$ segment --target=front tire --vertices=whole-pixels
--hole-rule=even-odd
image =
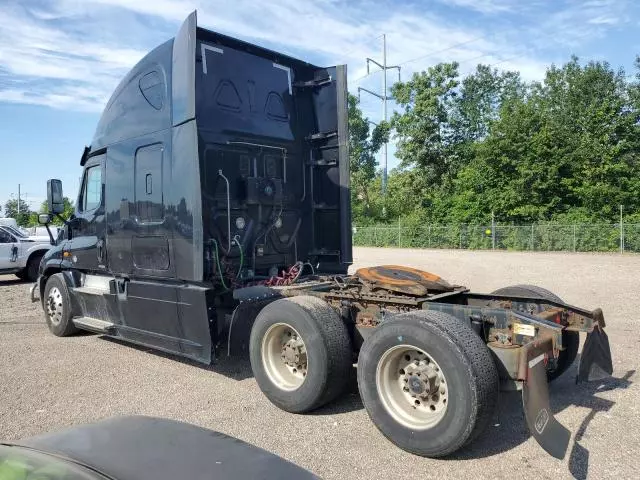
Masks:
[[[250,359],[253,373],[261,390],[272,403],[286,411],[296,413],[308,412],[321,406],[334,399],[343,392],[347,384],[352,366],[350,337],[342,319],[325,301],[310,295],[277,300],[264,307],[257,316],[251,331],[250,342]]]
[[[360,352],[358,364],[358,385],[365,408],[376,427],[392,442],[406,451],[428,457],[440,457],[451,454],[474,439],[486,426],[492,417],[499,393],[498,373],[489,351],[480,337],[469,327],[451,315],[433,311],[420,311],[401,314],[377,327],[364,344]]]
[[[79,331],[72,321],[72,310],[69,292],[63,276],[60,272],[50,276],[46,283],[43,295],[43,304],[45,319],[49,329],[56,336],[63,337],[73,335]]]

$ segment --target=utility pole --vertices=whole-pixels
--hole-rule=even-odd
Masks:
[[[383,119],[385,123],[387,120],[387,75],[386,42],[386,34],[383,34],[383,68],[382,66],[383,74],[382,86],[383,98],[382,104],[383,108]],[[383,197],[386,197],[388,160],[387,153],[387,142],[385,142],[383,146],[383,155],[384,161],[382,189],[383,187]],[[398,65],[398,73],[400,76],[400,68]],[[369,64],[367,61],[367,67]]]
[[[624,236],[623,215],[623,205],[620,205],[620,253],[623,254],[624,252]]]
[[[21,186],[22,185],[18,184],[18,196],[17,211],[18,221],[20,217],[20,205],[21,195],[20,190]]]
[[[496,228],[495,221],[495,216],[493,210],[491,215],[492,217],[491,223],[492,243],[492,250],[495,250],[496,239],[496,235],[495,228]]]
[[[401,81],[401,66],[388,66],[387,63],[386,38],[386,34],[383,34],[382,64],[370,58],[366,58],[367,70],[367,74],[370,74],[370,63],[372,63],[381,69],[383,73],[382,86],[382,95],[361,87],[358,87],[358,96],[360,100],[360,92],[364,91],[378,98],[382,101],[382,117],[385,122],[388,119],[387,106],[388,97],[387,92],[387,70],[394,69],[398,69],[398,82]],[[383,170],[382,187],[383,199],[386,195],[388,169],[387,146],[387,141],[383,145]]]

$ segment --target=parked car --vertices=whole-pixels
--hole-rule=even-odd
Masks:
[[[43,226],[39,226],[37,227],[31,227],[23,229],[26,233],[30,239],[45,241],[50,241],[49,233],[47,232],[47,228]],[[55,240],[62,229],[56,226],[50,225],[49,228]]]
[[[77,426],[58,432],[50,433],[11,443],[0,443],[0,480],[122,480],[233,479],[309,479],[316,478],[313,474],[273,454],[237,439],[220,433],[177,421],[140,416],[111,418],[97,423]]]
[[[27,234],[27,233],[23,228],[18,225],[16,219],[7,217],[3,217],[1,218],[0,219],[0,226],[5,226],[10,227],[23,233],[23,234]]]
[[[6,225],[0,227],[0,274],[15,274],[18,278],[31,281],[35,281],[38,276],[38,270],[40,262],[43,256],[51,247],[50,237],[30,237],[13,226]]]

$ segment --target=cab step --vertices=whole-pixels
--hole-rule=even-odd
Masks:
[[[82,276],[82,281],[80,285],[72,289],[74,293],[82,295],[93,295],[97,296],[108,295],[112,293],[112,287],[113,277],[102,275],[91,275],[87,274]]]
[[[104,334],[110,334],[115,333],[115,324],[102,320],[90,317],[77,317],[72,320],[75,326],[81,329]]]
[[[89,295],[101,295],[110,294],[110,290],[98,287],[84,286],[82,287],[75,287],[72,289],[74,293]]]

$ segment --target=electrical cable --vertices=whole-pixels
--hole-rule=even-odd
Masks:
[[[424,59],[437,54],[452,50],[456,48],[464,45],[469,44],[487,37],[487,35],[476,37],[476,38],[455,44],[440,50],[432,51],[428,53],[402,62],[397,64],[396,66],[400,66],[420,60]],[[375,73],[382,72],[382,70],[375,70],[375,71],[368,73],[365,75],[354,80],[353,83],[358,82],[363,79]]]
[[[477,37],[470,40],[455,44],[443,49],[430,52],[424,55],[419,56],[405,61],[398,64],[400,66],[420,60],[424,59],[437,54],[452,50],[456,48],[482,39],[487,37],[487,35],[482,35],[484,36]]]
[[[240,254],[240,265],[238,271],[236,275],[236,280],[241,277],[242,270],[244,263],[244,255],[242,245],[239,239],[239,235],[235,235],[233,238],[233,242],[238,246]]]
[[[215,254],[215,258],[219,276],[222,284],[225,290],[229,290],[225,282],[223,273],[221,267],[220,263],[218,247],[216,239],[212,239],[213,245],[214,243]]]
[[[342,55],[343,59],[344,58],[348,57],[351,53],[355,52],[360,46],[364,46],[369,43],[382,37],[383,34],[382,34],[377,35],[377,36],[366,39],[361,42],[359,42],[357,47],[351,49]]]

